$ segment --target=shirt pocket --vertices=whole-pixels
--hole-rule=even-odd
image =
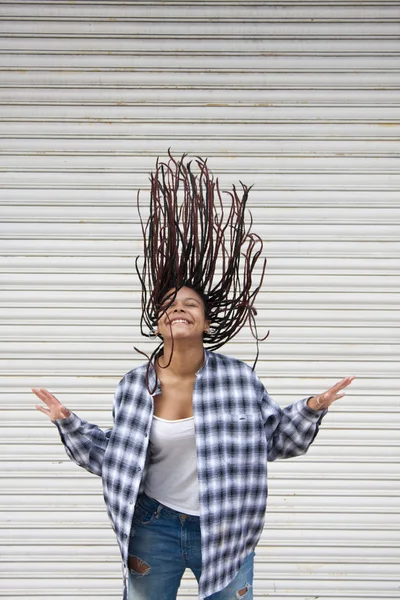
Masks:
[[[225,413],[222,418],[224,456],[224,460],[229,464],[233,463],[238,464],[246,464],[254,455],[258,455],[261,439],[261,428],[262,424],[260,415],[256,413],[235,411],[230,413]]]

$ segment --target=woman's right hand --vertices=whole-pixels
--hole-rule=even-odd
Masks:
[[[32,388],[32,392],[41,400],[46,404],[46,407],[40,405],[36,405],[36,409],[49,417],[53,421],[57,419],[61,419],[69,417],[72,413],[63,405],[47,390],[42,388],[40,389]]]

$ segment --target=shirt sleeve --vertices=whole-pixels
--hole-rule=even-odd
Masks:
[[[320,423],[325,415],[329,411],[325,410],[314,411],[307,406],[307,402],[312,396],[294,403],[284,408],[279,407],[273,400],[264,388],[261,401],[261,410],[267,442],[268,456],[268,461],[273,461],[277,459],[286,459],[306,453],[318,433]]]
[[[112,428],[103,430],[96,425],[87,422],[72,412],[67,418],[54,420],[53,423],[57,426],[61,440],[70,459],[78,465],[93,474],[101,476],[102,472],[102,466],[105,452],[112,432]],[[115,421],[116,412],[121,401],[122,393],[122,380],[119,384],[114,397],[113,412],[113,421]]]

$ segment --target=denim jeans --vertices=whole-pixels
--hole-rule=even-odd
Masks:
[[[128,600],[175,600],[182,576],[186,568],[191,569],[198,582],[201,574],[201,560],[200,521],[199,517],[182,514],[161,504],[143,493],[138,499],[133,520],[129,549],[129,567]],[[224,589],[208,597],[207,600],[253,600],[253,573],[254,551],[246,559],[233,581]]]

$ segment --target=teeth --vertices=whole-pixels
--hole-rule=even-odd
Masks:
[[[188,324],[190,323],[186,320],[181,319],[177,319],[171,322],[174,323],[183,323]]]

